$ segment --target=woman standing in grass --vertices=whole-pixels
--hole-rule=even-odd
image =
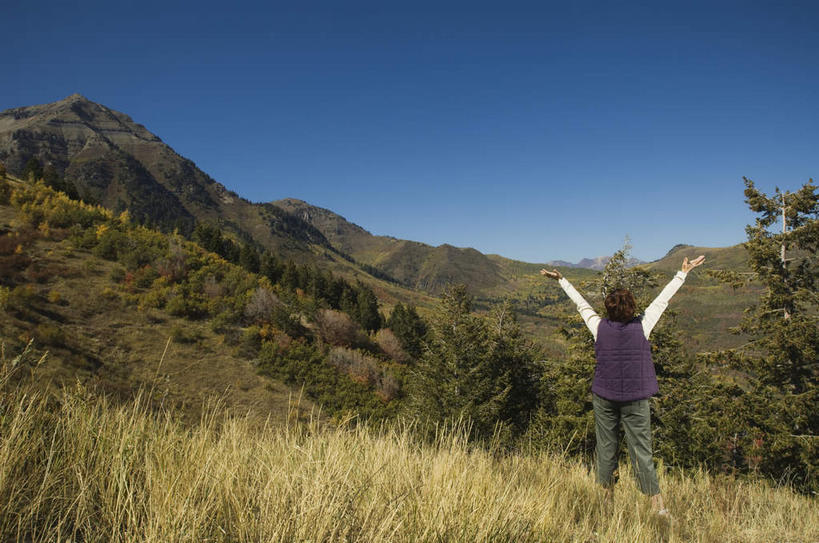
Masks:
[[[560,285],[573,302],[595,339],[596,366],[592,387],[596,437],[597,481],[611,491],[621,435],[619,426],[622,421],[631,460],[641,492],[651,497],[652,506],[660,515],[668,516],[659,487],[652,453],[649,398],[658,392],[658,385],[651,355],[649,336],[672,297],[682,285],[689,271],[703,263],[706,258],[702,255],[691,262],[685,257],[681,269],[648,307],[643,315],[636,316],[636,303],[630,291],[618,288],[606,296],[605,302],[608,318],[601,318],[565,277],[556,270],[541,270],[541,274],[559,281]]]

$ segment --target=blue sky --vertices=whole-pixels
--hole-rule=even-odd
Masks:
[[[255,202],[294,197],[333,210],[372,232],[434,244],[447,243],[534,262],[611,254],[630,235],[635,256],[649,260],[661,257],[675,243],[722,247],[740,242],[752,217],[742,200],[742,175],[753,178],[762,189],[794,188],[819,175],[819,40],[819,5],[815,2],[334,2],[42,2],[4,1],[2,31],[4,47],[0,109],[55,101],[75,92],[133,117],[221,183]]]

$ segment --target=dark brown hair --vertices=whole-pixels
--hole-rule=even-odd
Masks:
[[[634,317],[636,309],[636,303],[633,296],[629,290],[625,289],[616,289],[607,296],[605,300],[605,306],[608,314],[609,320],[625,323],[631,321]]]

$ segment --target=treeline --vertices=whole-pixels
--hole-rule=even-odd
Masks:
[[[330,308],[346,312],[367,331],[376,331],[384,325],[385,320],[379,309],[377,298],[371,288],[360,282],[353,284],[313,265],[299,265],[291,261],[283,262],[270,251],[261,251],[251,243],[240,243],[224,235],[216,225],[198,222],[190,238],[205,249],[221,256],[227,261],[240,266],[249,272],[259,274],[265,277],[273,284],[278,284],[291,292],[299,289],[318,301],[327,304]]]

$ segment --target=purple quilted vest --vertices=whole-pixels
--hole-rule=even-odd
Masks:
[[[658,392],[658,384],[651,355],[650,345],[644,334],[641,320],[636,318],[626,324],[603,318],[599,324],[595,346],[597,364],[591,391],[604,398],[613,401],[632,401],[648,398]]]

